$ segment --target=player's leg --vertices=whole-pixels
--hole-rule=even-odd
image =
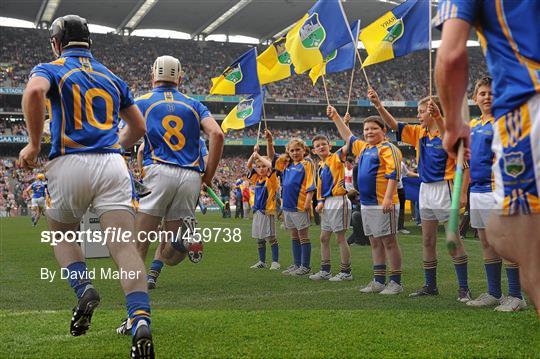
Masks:
[[[270,268],[270,270],[279,270],[281,267],[279,261],[279,244],[275,234],[271,236],[266,238],[266,243],[270,246],[271,250],[271,254],[272,260]]]
[[[139,211],[136,216],[135,221],[135,231],[137,234],[138,239],[136,243],[138,251],[143,261],[146,259],[147,253],[151,243],[148,239],[148,234],[151,232],[157,231],[161,221],[161,217],[152,215],[145,213]]]
[[[252,228],[252,237],[257,241],[258,253],[258,261],[249,268],[253,269],[259,269],[266,268],[266,242],[265,238],[270,235],[268,225],[270,224],[267,217],[262,212],[258,211],[253,215]]]
[[[437,280],[437,249],[436,247],[437,239],[438,221],[431,219],[422,219],[422,233],[423,255],[424,282],[424,286],[415,292],[410,294],[410,297],[430,295],[438,295]],[[421,208],[419,213],[423,213],[422,208]]]
[[[258,253],[258,260],[255,264],[250,267],[252,269],[261,269],[266,268],[266,240],[264,239],[256,239],[257,243]]]
[[[292,251],[293,263],[286,269],[281,273],[285,275],[290,275],[300,267],[301,263],[301,247],[299,234],[292,217],[293,212],[283,211],[283,216],[284,224],[285,228],[289,230],[291,234],[291,239]]]
[[[291,274],[295,276],[300,276],[305,275],[310,273],[311,269],[310,265],[311,255],[311,243],[309,237],[309,214],[307,213],[297,212],[298,221],[299,225],[298,233],[300,245],[301,259],[301,266],[296,270]]]
[[[380,293],[386,295],[392,295],[401,293],[403,291],[403,287],[401,283],[402,265],[402,254],[395,234],[390,234],[380,238],[385,250],[386,256],[388,258],[388,262],[390,266],[390,272],[389,281],[385,289]]]
[[[508,296],[504,297],[500,305],[495,308],[496,311],[509,312],[513,312],[518,311],[524,309],[527,305],[521,291],[520,277],[519,272],[519,268],[517,264],[505,261],[505,266],[508,282]]]
[[[330,279],[330,281],[342,281],[346,280],[349,281],[353,279],[351,272],[351,257],[350,248],[346,238],[346,230],[341,230],[343,231],[336,232],[336,241],[339,247],[340,255],[340,272],[335,276]]]
[[[380,238],[376,238],[371,235],[370,234],[369,238],[371,245],[371,250],[373,265],[373,280],[366,286],[361,288],[359,292],[366,293],[379,293],[385,288],[386,278],[386,257],[383,244],[380,240]]]
[[[165,246],[165,241],[160,241],[158,244],[154,253],[154,256],[147,274],[147,279],[148,289],[155,289],[156,287],[158,278],[162,270],[165,263],[162,251]]]
[[[331,266],[330,245],[330,241],[332,233],[328,231],[321,230],[320,238],[321,244],[321,267],[320,271],[316,273],[309,276],[310,279],[315,281],[322,280],[327,280],[331,278]],[[323,223],[324,221],[324,213],[323,215]]]

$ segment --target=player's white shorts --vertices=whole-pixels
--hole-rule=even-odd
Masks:
[[[419,200],[420,216],[422,220],[436,220],[442,222],[449,220],[451,205],[452,181],[438,181],[440,182],[426,183],[421,183],[419,191]]]
[[[99,216],[106,212],[113,210],[126,210],[134,215],[134,210],[131,178],[126,164],[122,156],[117,153],[88,153],[84,154],[73,154],[56,157],[46,165],[46,170],[48,182],[49,202],[46,211],[46,215],[56,221],[63,223],[78,223],[91,204],[95,213]]]
[[[45,197],[42,197],[38,198],[32,198],[31,201],[31,206],[34,207],[39,207],[43,209],[45,208],[46,204]]]
[[[275,224],[275,215],[266,215],[260,212],[261,211],[256,211],[253,216],[252,229],[252,238],[257,239],[264,239],[270,237],[275,237],[276,233]]]
[[[325,199],[323,211],[321,215],[321,230],[334,233],[349,229],[352,210],[352,206],[347,196],[333,196]]]
[[[489,216],[491,212],[495,205],[495,201],[494,197],[493,192],[481,193],[476,193],[470,192],[470,204],[471,226],[478,229],[485,229],[487,226]]]
[[[393,210],[388,213],[383,213],[382,205],[361,205],[361,213],[364,232],[366,236],[372,236],[375,238],[397,233],[399,210],[399,204],[395,204]]]
[[[284,210],[283,212],[284,224],[287,229],[294,229],[301,230],[310,226],[310,216],[308,212],[292,212]]]
[[[152,192],[139,200],[139,212],[163,218],[167,221],[179,220],[186,217],[194,217],[201,186],[201,178],[200,173],[192,170],[176,166],[161,164],[152,164],[144,167],[144,185],[148,187]]]
[[[505,215],[540,213],[540,94],[536,94],[516,110],[496,120],[494,126],[494,135],[492,147],[496,159],[493,166],[495,181],[495,197],[497,213]]]

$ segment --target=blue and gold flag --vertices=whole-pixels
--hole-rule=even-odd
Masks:
[[[252,95],[240,101],[226,117],[223,121],[221,125],[222,130],[227,133],[229,129],[234,129],[236,130],[245,128],[261,122],[263,111],[264,89],[263,92],[255,95]]]
[[[275,41],[262,53],[257,58],[257,64],[258,74],[261,85],[282,80],[291,76],[294,72],[291,59],[286,49],[285,43],[287,39],[283,36]]]
[[[245,53],[236,60],[218,77],[212,79],[212,87],[209,94],[229,95],[244,94],[255,94],[260,93],[260,85],[257,72],[257,52],[256,48],[252,48]]]

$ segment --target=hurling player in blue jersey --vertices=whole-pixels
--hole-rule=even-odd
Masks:
[[[132,275],[122,277],[120,282],[126,297],[128,315],[133,325],[133,336],[131,350],[131,358],[154,358],[154,347],[150,330],[150,308],[143,263],[131,238],[134,228],[134,214],[130,175],[120,152],[121,147],[128,148],[145,134],[145,124],[126,84],[93,57],[90,51],[91,40],[86,20],[76,15],[68,15],[54,20],[50,30],[52,48],[57,60],[34,67],[23,95],[22,105],[29,134],[29,143],[20,153],[19,160],[22,167],[36,167],[36,159],[41,149],[40,144],[45,118],[46,99],[50,99],[51,111],[51,150],[46,168],[48,181],[49,204],[46,213],[50,230],[63,232],[76,231],[82,217],[90,206],[98,214],[102,228],[118,228],[127,242],[107,240],[108,249],[119,270]],[[53,247],[56,258],[78,298],[78,303],[73,312],[70,329],[72,336],[84,335],[89,327],[94,310],[101,300],[89,278],[84,256],[78,243],[64,241]],[[120,115],[128,125],[119,133],[118,126]]]
[[[32,192],[31,204],[32,214],[32,224],[35,228],[39,220],[45,209],[46,184],[45,180],[45,176],[41,173],[36,175],[36,180],[24,190],[24,195],[28,195],[29,192]]]
[[[176,234],[181,226],[184,229],[179,237],[157,247],[159,252],[151,266],[149,280],[150,287],[155,286],[155,281],[164,264],[177,265],[188,255],[193,262],[198,262],[202,256],[202,243],[190,241],[189,235],[184,235],[188,229],[192,235],[195,222],[195,210],[202,186],[210,185],[222,153],[224,135],[209,111],[202,103],[186,96],[178,91],[178,85],[181,80],[182,72],[179,60],[170,56],[160,56],[155,61],[152,68],[153,91],[136,99],[136,103],[143,114],[147,128],[144,144],[139,150],[142,154],[143,178],[144,184],[152,191],[149,195],[141,199],[136,221],[136,229],[142,240],[145,233],[157,230],[160,223],[164,219],[164,230]],[[200,138],[201,130],[209,137],[209,150],[206,164],[204,160],[205,144]],[[142,241],[138,243],[140,255],[145,258],[150,242]]]
[[[540,227],[540,32],[534,27],[540,16],[540,1],[534,0],[512,1],[446,0],[440,1],[435,23],[442,28],[442,41],[437,58],[436,71],[437,86],[446,114],[446,127],[444,146],[451,156],[455,157],[458,142],[463,139],[468,149],[470,141],[470,126],[465,123],[460,110],[467,87],[468,73],[467,42],[471,27],[475,26],[481,44],[485,52],[488,69],[493,79],[493,99],[494,135],[492,149],[495,155],[493,169],[495,177],[495,209],[486,228],[488,241],[499,255],[519,265],[521,283],[536,307],[540,317],[540,237],[537,232]]]

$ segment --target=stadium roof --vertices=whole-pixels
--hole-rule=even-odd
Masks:
[[[213,34],[241,35],[263,40],[269,39],[282,31],[302,16],[316,2],[312,0],[140,0],[1,0],[0,5],[1,16],[31,21],[37,25],[51,22],[54,18],[69,14],[76,14],[86,18],[92,24],[107,26],[115,29],[119,32],[125,29],[130,32],[137,29],[165,29],[187,33],[193,36],[201,35],[205,36]],[[365,26],[404,0],[342,0],[345,11],[350,21],[360,18]],[[440,38],[437,30],[433,34],[434,39]]]

